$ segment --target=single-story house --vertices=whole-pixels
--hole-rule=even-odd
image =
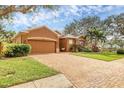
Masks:
[[[19,43],[30,44],[32,48],[31,50],[31,54],[47,53],[57,53],[61,51],[67,52],[71,50],[69,49],[71,45],[76,44],[77,38],[77,37],[71,35],[63,36],[59,33],[56,33],[58,32],[52,30],[45,26],[41,26],[43,27],[33,28],[35,29],[30,29],[26,31],[22,32],[19,32],[16,36],[15,34],[15,38],[14,36],[12,40],[14,44],[15,43]]]

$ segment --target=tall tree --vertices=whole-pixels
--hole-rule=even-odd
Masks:
[[[119,31],[121,35],[124,35],[124,13],[121,14],[116,17],[116,23],[118,27],[118,31]]]
[[[64,34],[67,35],[67,34],[78,35],[79,33],[78,32],[80,28],[78,28],[79,24],[76,20],[73,20],[75,21],[70,24],[65,26]]]
[[[92,27],[99,27],[97,28],[102,27],[101,24],[102,26],[102,22],[99,17],[95,16],[89,16],[84,18],[83,18],[79,20],[74,20],[71,24],[67,25],[66,26],[64,32],[66,34],[80,35],[86,35],[87,34],[87,30]]]
[[[90,42],[92,46],[92,47],[97,48],[98,46],[98,44],[105,42],[106,38],[106,33],[98,28],[94,27],[91,27],[88,31],[87,36],[91,42]],[[94,49],[97,51],[99,50]]]
[[[14,12],[20,12],[25,14],[29,12],[34,12],[36,9],[41,8],[45,8],[52,9],[52,10],[57,8],[57,6],[47,5],[42,5],[38,6],[34,5],[8,5],[10,6],[1,5],[0,8],[0,17],[2,18],[9,15],[10,14]]]
[[[0,25],[0,42],[6,42],[10,43],[11,42],[11,38],[17,33],[14,31],[7,31],[3,30],[3,29]]]
[[[124,46],[124,44],[121,42],[123,42],[122,38],[119,38],[123,36],[124,36],[124,13],[121,13],[123,14],[109,16],[104,22],[105,22],[104,25],[106,25],[106,30],[108,33],[108,35],[106,36],[111,37],[111,40],[109,44],[114,44],[112,45],[116,47],[119,46],[121,47]]]

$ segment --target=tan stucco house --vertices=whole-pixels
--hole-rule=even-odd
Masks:
[[[75,37],[71,35],[63,36],[60,34],[52,30],[45,26],[41,26],[43,27],[33,28],[35,29],[30,29],[26,31],[22,32],[20,32],[12,39],[13,43],[19,43],[30,44],[32,48],[31,50],[31,54],[47,53],[57,53],[61,51],[65,52],[70,51],[70,46],[74,44],[76,44],[77,40],[77,37]]]

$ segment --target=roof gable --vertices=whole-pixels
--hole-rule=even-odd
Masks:
[[[61,35],[56,32],[52,30],[46,26],[41,26],[43,27],[40,27],[29,29],[25,31],[17,33],[12,39],[12,40],[19,36],[23,34],[28,34],[33,31],[37,31],[36,30],[45,28],[46,29],[49,31],[51,31],[51,33],[52,33],[58,37]]]
[[[40,29],[44,29],[44,28],[48,30],[49,31],[50,31],[54,34],[58,36],[61,36],[59,34],[46,26],[42,26],[42,27],[33,28],[26,31],[27,32],[34,31]]]

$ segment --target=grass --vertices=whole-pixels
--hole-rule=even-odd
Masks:
[[[0,87],[7,87],[18,84],[26,82],[33,80],[34,80],[38,79],[43,78],[57,74],[57,73],[59,73],[54,70],[38,62],[32,58],[26,57],[20,57],[18,58],[9,58],[4,60],[0,60]]]
[[[86,52],[79,52],[77,53],[72,53],[75,55],[85,57],[97,59],[105,61],[111,61],[116,60],[122,58],[124,58],[124,55],[120,54],[113,53],[109,52],[105,53],[100,53]]]

